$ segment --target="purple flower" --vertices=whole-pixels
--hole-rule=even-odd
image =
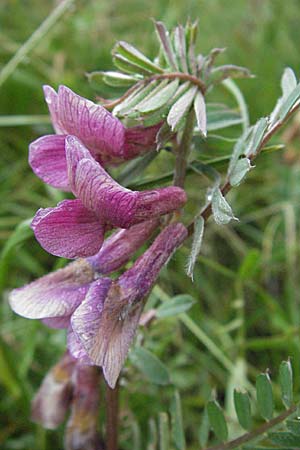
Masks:
[[[43,425],[44,428],[53,429],[57,427],[64,419],[71,402],[72,396],[72,384],[71,379],[76,365],[76,361],[67,351],[56,365],[48,372],[33,400],[32,405],[32,420]]]
[[[98,368],[85,366],[77,364],[73,374],[73,394],[71,406],[71,414],[67,424],[65,438],[65,446],[66,450],[77,450],[81,449],[90,450],[100,449],[100,440],[98,430],[98,425],[99,405],[100,401],[99,394],[99,372]]]
[[[176,249],[184,240],[187,236],[187,229],[181,223],[174,223],[164,229],[145,253],[135,262],[133,266],[115,281],[108,278],[100,278],[92,283],[84,300],[71,317],[71,334],[69,348],[74,356],[85,358],[84,349],[87,354],[90,363],[101,366],[107,382],[113,388],[121,370],[136,331],[146,298],[156,280],[161,269]],[[76,353],[76,342],[79,344]]]
[[[39,209],[31,223],[36,237],[43,248],[54,255],[70,258],[91,256],[98,252],[102,245],[105,232],[113,227],[128,228],[136,224],[174,211],[182,207],[186,201],[186,193],[180,188],[175,186],[146,191],[132,191],[121,186],[98,164],[79,140],[73,136],[67,136],[65,141],[68,178],[68,183],[77,199],[73,200],[65,200],[59,203],[56,208]]]
[[[153,219],[133,226],[127,230],[120,230],[111,235],[105,242],[99,253],[87,259],[80,259],[67,265],[66,267],[44,276],[23,287],[13,290],[10,294],[9,300],[11,308],[18,314],[24,317],[32,319],[42,319],[45,324],[54,328],[68,328],[71,315],[84,299],[88,291],[92,281],[101,274],[107,274],[121,268],[133,255],[137,250],[152,234],[159,224],[158,220]]]
[[[127,129],[121,122],[102,106],[77,95],[65,86],[60,86],[57,93],[49,86],[44,87],[45,98],[49,108],[53,125],[57,135],[49,135],[39,138],[30,145],[29,162],[34,172],[45,182],[57,188],[69,190],[68,181],[66,170],[66,159],[64,142],[67,135],[76,135],[89,150],[94,158],[103,165],[116,165],[141,155],[155,147],[156,136],[161,124],[148,127],[138,126]]]

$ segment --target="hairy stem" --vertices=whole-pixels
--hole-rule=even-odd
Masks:
[[[106,389],[106,450],[118,450],[118,430],[119,396],[119,389],[118,385],[112,390],[107,384]]]
[[[258,437],[271,429],[282,422],[291,415],[297,410],[297,406],[294,405],[288,409],[278,416],[271,420],[265,423],[256,429],[226,443],[218,444],[218,445],[206,448],[205,450],[229,450],[234,449]]]
[[[174,177],[174,186],[184,187],[185,177],[186,176],[187,162],[191,147],[191,142],[193,135],[194,124],[195,118],[194,110],[191,109],[187,117],[186,122],[181,141],[176,150],[176,157]]]

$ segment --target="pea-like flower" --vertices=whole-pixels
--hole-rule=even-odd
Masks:
[[[98,428],[98,418],[100,402],[99,393],[99,381],[100,383],[99,370],[95,367],[91,367],[79,364],[67,351],[56,365],[51,368],[44,379],[32,402],[31,409],[31,417],[33,421],[41,424],[44,428],[53,429],[57,428],[65,419],[66,415],[70,411],[70,416],[67,423],[65,438],[65,448],[71,450],[79,449],[93,450],[100,447],[100,442]]]
[[[18,314],[29,319],[42,319],[47,326],[55,328],[68,328],[70,323],[70,316],[85,298],[91,284],[95,278],[112,272],[119,269],[130,260],[139,247],[147,241],[159,224],[158,220],[153,219],[133,226],[127,230],[118,230],[106,239],[100,251],[95,255],[87,259],[80,259],[70,263],[66,267],[44,276],[22,287],[11,291],[9,298],[11,308]]]
[[[86,365],[76,364],[72,379],[73,385],[73,394],[71,406],[71,413],[67,423],[65,437],[65,446],[66,450],[77,450],[81,449],[90,450],[100,449],[100,438],[98,430],[98,421],[100,401],[99,388],[99,372],[98,368],[85,366]]]
[[[59,189],[69,190],[65,149],[65,139],[67,135],[76,135],[89,150],[92,155],[102,166],[117,165],[141,155],[155,148],[156,136],[161,124],[157,124],[149,127],[137,126],[128,128],[101,105],[96,104],[76,94],[66,86],[60,86],[57,94],[51,86],[44,86],[45,99],[48,105],[54,129],[57,134],[44,136],[36,140],[30,145],[29,162],[34,172],[45,182]]]
[[[182,207],[186,201],[186,193],[180,188],[174,186],[145,191],[132,191],[121,186],[97,163],[82,143],[75,136],[67,136],[65,140],[65,146],[68,176],[68,181],[73,193],[77,198],[73,200],[65,200],[59,203],[57,207],[38,210],[31,224],[37,239],[43,248],[54,255],[69,258],[92,256],[98,252],[102,245],[104,237],[106,231],[114,227],[127,229],[136,224],[174,211]]]
[[[181,223],[175,223],[166,227],[158,236],[146,252],[138,258],[132,267],[114,281],[106,277],[100,278],[92,283],[84,300],[72,315],[69,342],[69,349],[74,356],[81,357],[83,362],[94,364],[101,366],[107,382],[113,388],[120,373],[136,331],[146,298],[156,280],[161,269],[173,253],[187,236],[187,230]],[[76,354],[76,341],[78,345]]]

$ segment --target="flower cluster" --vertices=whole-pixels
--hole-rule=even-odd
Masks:
[[[50,253],[75,260],[62,268],[10,293],[10,305],[14,311],[24,317],[41,320],[50,327],[67,329],[69,353],[62,365],[73,371],[76,366],[79,378],[80,367],[100,366],[110,388],[115,386],[139,322],[145,301],[161,269],[173,253],[187,237],[187,230],[181,223],[175,222],[168,225],[159,233],[146,251],[126,270],[116,279],[109,278],[109,274],[122,268],[141,246],[145,244],[161,225],[161,216],[171,213],[183,207],[186,201],[186,194],[181,188],[173,186],[138,192],[126,189],[115,181],[104,168],[136,157],[154,148],[156,136],[161,124],[148,127],[139,126],[127,128],[105,108],[79,96],[62,85],[57,92],[47,86],[44,90],[56,134],[41,137],[30,145],[29,162],[34,172],[45,182],[53,186],[74,193],[75,199],[62,201],[55,207],[38,210],[32,222],[32,228],[39,243]],[[53,372],[41,387],[41,393],[49,381],[53,384]],[[69,380],[61,386],[62,392],[68,392]],[[118,228],[106,240],[105,232]],[[37,399],[33,410],[43,409]]]

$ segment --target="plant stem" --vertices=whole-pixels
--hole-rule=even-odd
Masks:
[[[297,406],[294,405],[288,409],[278,416],[271,420],[265,423],[256,429],[226,443],[218,444],[218,445],[206,448],[205,450],[230,450],[238,447],[245,443],[250,441],[263,434],[282,422],[291,415],[297,410]]]
[[[64,0],[57,5],[57,6],[47,17],[28,39],[17,51],[14,55],[3,68],[0,73],[0,87],[14,71],[17,67],[24,59],[30,51],[34,49],[34,48],[49,31],[55,24],[72,5],[76,0]]]
[[[118,430],[119,396],[119,388],[117,384],[113,390],[106,384],[106,450],[118,450]]]
[[[181,141],[176,150],[176,157],[174,179],[174,186],[184,187],[185,178],[186,174],[187,164],[188,157],[190,152],[191,142],[193,135],[195,116],[194,111],[195,110],[191,109],[187,117],[186,122]]]

